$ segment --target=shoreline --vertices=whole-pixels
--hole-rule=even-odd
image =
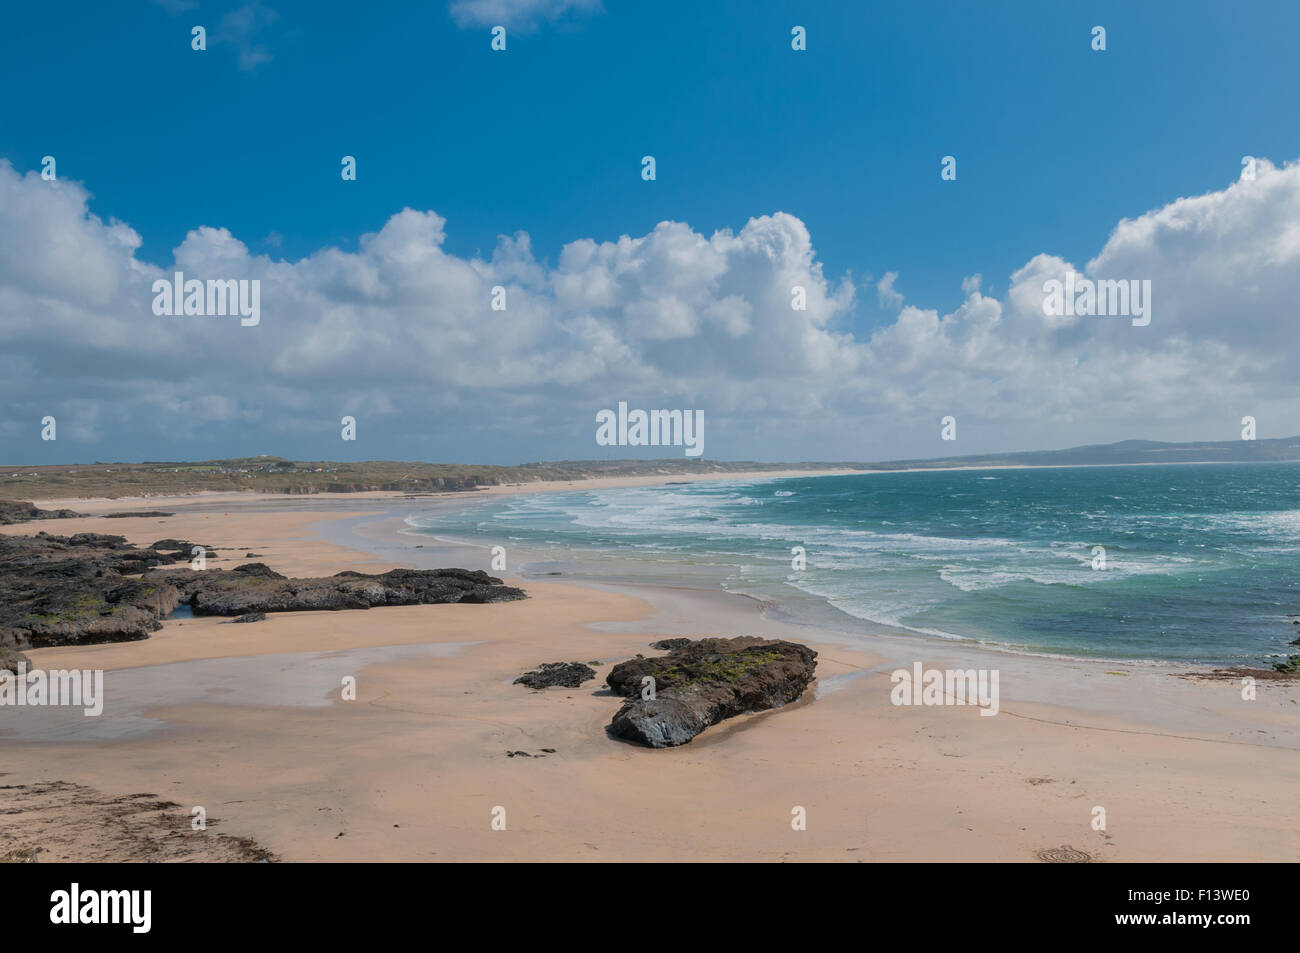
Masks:
[[[568,568],[562,573],[523,571],[519,583],[559,581],[632,593],[680,588],[706,593],[715,592],[732,598],[750,600],[786,615],[785,622],[814,631],[825,631],[829,625],[848,639],[885,636],[960,645],[983,652],[1057,660],[1168,668],[1172,674],[1191,676],[1226,667],[1219,663],[1143,657],[1127,657],[1098,654],[1083,655],[1025,647],[1015,643],[940,634],[855,615],[834,605],[828,598],[800,592],[802,600],[819,607],[818,617],[801,616],[791,602],[770,599],[752,593],[680,581],[634,582],[606,579],[586,568]],[[489,549],[488,544],[429,532],[408,522],[413,514],[399,515],[391,513],[346,527],[346,535],[334,535],[335,539],[363,549],[383,541],[402,544],[408,538],[437,543],[440,551],[472,568],[493,572],[483,553]],[[511,546],[515,564],[538,563],[563,566],[547,553]],[[464,501],[440,499],[429,503],[427,509],[453,508]],[[1272,670],[1235,664],[1272,677]],[[320,525],[327,534],[340,523],[329,521]],[[373,532],[361,532],[364,525]]]
[[[1034,860],[1038,851],[1068,843],[1097,860],[1296,860],[1293,789],[1300,772],[1294,690],[1260,683],[1258,701],[1243,703],[1235,685],[1173,677],[1164,665],[1019,655],[947,640],[837,632],[771,618],[752,597],[693,589],[521,578],[501,574],[530,594],[523,602],[271,614],[265,622],[234,627],[210,617],[169,621],[147,641],[29,650],[40,666],[102,668],[108,672],[110,718],[113,672],[133,684],[130,709],[158,725],[111,739],[7,740],[3,784],[73,783],[116,796],[147,790],[185,805],[206,805],[227,831],[248,837],[285,860]],[[820,653],[815,688],[787,708],[729,719],[682,748],[647,751],[609,740],[602,731],[617,706],[601,683],[611,664],[677,635],[758,635],[807,643]],[[112,519],[90,517],[2,527],[5,533],[113,532],[139,543],[169,535],[218,547],[209,564],[230,569],[251,552],[287,576],[448,565],[447,550],[400,532],[400,508],[310,497],[261,505],[243,499],[180,499],[173,517]],[[967,706],[893,706],[889,672],[917,661],[929,667],[1000,669],[1002,694],[999,716],[985,718]],[[596,682],[535,693],[510,681],[543,661],[600,660]],[[157,679],[217,659],[210,690],[166,694]],[[293,697],[258,696],[236,680],[269,665],[293,680]],[[356,668],[357,702],[337,699],[338,665]],[[489,811],[497,804],[510,810],[509,835],[489,829]],[[0,820],[0,846],[21,835],[20,815]],[[1092,830],[1090,808],[1100,803],[1112,816],[1111,831]],[[809,808],[808,831],[790,831],[791,804]],[[96,834],[90,829],[67,853],[91,852]],[[335,660],[323,670],[310,660],[322,653]]]
[[[826,602],[825,610],[842,617],[854,630],[841,633],[846,639],[889,638],[934,642],[940,645],[962,645],[975,651],[1071,662],[1093,662],[1101,664],[1175,668],[1186,670],[1170,674],[1193,675],[1210,665],[1206,663],[1148,658],[1125,658],[1101,655],[1074,655],[1058,652],[1037,651],[1007,643],[953,636],[942,636],[851,615]],[[648,582],[640,583],[604,580],[582,572],[571,572],[551,581],[543,577],[550,574],[526,573],[514,579],[511,584],[526,586],[538,582],[600,588],[633,594],[638,591],[654,592],[680,590],[705,595],[711,593],[732,599],[752,602],[764,613],[773,608],[784,608],[785,604],[766,600],[750,593],[694,585]],[[397,536],[436,540],[448,552],[472,552],[482,549],[482,545],[438,535],[428,535],[386,527],[386,531]],[[784,621],[788,625],[825,632],[826,626],[817,622],[797,618],[793,615]],[[376,519],[373,524],[382,524],[388,520]],[[478,557],[471,557],[470,562],[479,562]]]
[[[1073,669],[1088,669],[1093,676],[1125,669],[1125,678],[1138,673],[1161,678],[1172,677],[1191,679],[1207,673],[1208,665],[1183,661],[1082,656],[1024,650],[1008,644],[961,639],[949,639],[849,616],[838,609],[831,609],[855,625],[851,628],[829,628],[816,622],[768,617],[766,604],[755,595],[683,584],[637,583],[604,580],[576,573],[551,580],[539,575],[526,574],[506,580],[527,590],[532,585],[568,586],[578,590],[595,589],[645,601],[658,612],[655,628],[643,631],[685,636],[699,627],[690,620],[723,614],[743,628],[729,634],[751,634],[802,641],[822,650],[834,647],[867,651],[882,658],[893,657],[895,666],[919,657],[947,657],[956,668],[982,667],[1012,660],[1025,660],[1028,665],[1058,663]],[[483,546],[397,529],[398,516],[359,520],[347,532],[357,549],[364,549],[367,538],[397,542],[413,539],[429,539],[444,542],[443,552],[462,555],[482,550]],[[455,558],[456,564],[473,563],[472,568],[489,568],[481,557]],[[661,606],[669,600],[678,603],[674,613],[665,612]],[[1087,708],[1086,699],[1076,697],[1072,703]],[[376,535],[366,536],[361,527],[369,527]]]
[[[330,533],[329,527],[344,518],[375,517],[402,520],[415,512],[397,516],[390,508],[394,503],[409,504],[412,510],[465,506],[475,499],[710,482],[756,483],[782,479],[868,474],[1000,470],[1073,469],[1118,466],[1192,466],[1208,463],[1227,466],[1235,461],[1199,461],[1195,462],[1033,466],[1025,465],[866,470],[839,469],[759,471],[695,474],[659,474],[495,485],[474,490],[415,493],[396,491],[365,491],[346,493],[272,494],[255,491],[207,492],[153,496],[81,499],[51,498],[32,501],[40,508],[71,508],[80,504],[87,517],[118,511],[130,500],[147,501],[154,506],[219,509],[242,508],[274,509],[280,505],[302,510],[318,509],[333,514],[356,500],[372,504],[376,509],[342,513],[314,524],[312,530]],[[889,634],[979,647],[989,652],[1072,661],[1091,661],[1116,664],[1167,666],[1184,675],[1209,674],[1227,667],[1272,674],[1270,670],[1243,662],[1201,662],[1169,659],[1084,655],[1028,647],[992,639],[978,640],[954,634],[943,635],[850,614],[823,597],[809,595],[806,601],[817,604],[823,613],[844,620],[838,623],[869,634]],[[476,553],[484,547],[472,541],[423,534],[406,522],[407,530],[397,535],[438,542],[448,557]],[[618,584],[588,572],[566,573],[565,578],[593,585]],[[466,566],[492,572],[489,563],[474,556]],[[816,628],[824,627],[826,619],[817,618],[806,623]],[[545,562],[544,554],[519,551]],[[762,601],[763,596],[735,593]]]
[[[479,554],[487,548],[484,544],[424,533],[406,521],[417,511],[462,506],[474,498],[670,485],[695,481],[678,479],[679,475],[661,475],[502,485],[471,491],[413,494],[391,491],[337,494],[264,494],[253,491],[189,494],[147,498],[154,502],[205,512],[208,507],[239,509],[250,504],[296,504],[293,509],[320,509],[325,518],[308,522],[306,530],[363,559],[355,565],[396,567],[413,564],[412,540],[426,540],[422,548],[445,557],[437,565],[455,565],[494,573],[488,560]],[[854,616],[821,599],[827,613],[844,621],[830,630],[841,641],[882,638],[960,647],[991,657],[1010,656],[1063,662],[1165,669],[1180,677],[1212,676],[1217,664],[1153,658],[1129,658],[1033,650],[1002,642],[943,636]],[[502,576],[508,585],[556,584],[601,589],[637,598],[676,589],[767,605],[758,595],[679,583],[611,581],[586,572],[567,572],[552,579],[537,573]],[[715,482],[740,482],[871,473],[932,471],[861,471],[827,470],[704,474],[697,478]],[[828,631],[824,622],[790,618],[782,622],[790,630]],[[359,497],[376,504],[375,508],[335,513],[341,505]],[[96,510],[115,511],[124,498],[85,500]],[[412,512],[400,514],[389,508],[394,503],[410,504]],[[943,469],[1045,469],[1050,468],[1016,466],[1000,468],[947,468]],[[524,557],[541,559],[542,554],[517,549]],[[43,509],[64,501],[33,501]],[[403,559],[383,561],[385,552]],[[51,520],[14,526],[47,525]],[[129,520],[114,518],[108,526]],[[437,568],[433,563],[418,568]],[[90,511],[86,517],[103,515]]]

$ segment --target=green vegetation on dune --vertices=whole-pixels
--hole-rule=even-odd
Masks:
[[[561,462],[505,466],[372,461],[359,462],[295,461],[267,456],[262,457],[180,462],[109,463],[57,466],[0,466],[0,498],[22,499],[137,496],[233,491],[303,494],[391,491],[416,493],[466,491],[486,486],[620,476],[679,475],[686,479],[695,474],[794,469],[822,469],[826,464],[768,464],[677,459]]]

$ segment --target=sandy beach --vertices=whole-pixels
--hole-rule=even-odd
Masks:
[[[1084,855],[1097,862],[1300,860],[1294,795],[1300,782],[1300,703],[1295,683],[1259,683],[1257,700],[1244,701],[1236,681],[1191,679],[1178,666],[1039,657],[886,632],[868,636],[773,620],[755,600],[719,592],[503,576],[529,593],[526,601],[486,605],[429,605],[352,611],[279,613],[250,626],[209,617],[173,619],[146,641],[28,651],[40,667],[103,669],[109,696],[98,726],[0,720],[0,784],[23,793],[20,812],[0,816],[0,850],[41,846],[40,859],[126,859],[141,824],[154,824],[154,859],[248,859],[229,849],[237,838],[286,861],[365,860],[1032,861]],[[1,528],[5,533],[117,533],[140,545],[168,536],[216,547],[209,565],[226,569],[255,558],[291,577],[444,565],[486,568],[481,557],[402,532],[402,517],[467,495],[405,499],[386,493],[329,498],[206,494],[146,502],[174,516],[105,519],[102,513],[147,508],[128,501],[37,501],[90,515]],[[603,731],[620,702],[602,686],[611,664],[648,650],[649,641],[676,635],[756,635],[805,642],[819,652],[817,683],[804,699],[784,709],[731,719],[679,749],[648,750],[613,741]],[[892,705],[890,672],[919,662],[928,667],[998,669],[1001,679],[1000,711],[986,718],[974,707]],[[207,832],[155,822],[158,813],[81,810],[70,786],[113,803],[148,792],[186,817],[200,805],[211,819]],[[543,661],[597,661],[598,678],[577,689],[530,690],[510,682]],[[480,490],[492,494],[575,489],[563,483]],[[589,482],[614,486],[671,482],[667,477]],[[342,677],[356,677],[356,701],[340,699]],[[796,807],[806,810],[807,830],[791,829]],[[491,826],[496,808],[505,810],[506,830]]]

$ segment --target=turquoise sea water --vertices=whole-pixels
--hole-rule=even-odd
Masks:
[[[816,622],[819,611],[942,637],[984,640],[1019,648],[1083,656],[1255,664],[1299,650],[1286,644],[1300,632],[1286,616],[1300,612],[1300,464],[1262,464],[890,473],[536,494],[481,500],[458,512],[440,511],[410,519],[422,532],[535,554],[531,565],[509,568],[542,571],[550,565],[585,568],[598,575],[724,587],[769,601],[791,616]],[[791,549],[805,547],[807,569],[793,571]],[[1105,569],[1094,568],[1098,545],[1105,549]]]

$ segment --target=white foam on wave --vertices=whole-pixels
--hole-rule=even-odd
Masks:
[[[908,622],[908,618],[938,605],[936,601],[919,599],[915,594],[899,595],[895,598],[858,591],[852,593],[819,585],[806,579],[798,578],[787,583],[802,592],[822,599],[836,609],[848,615],[865,621],[949,640],[965,640],[964,636],[930,627],[919,626]]]
[[[1212,524],[1224,529],[1245,531],[1288,541],[1300,541],[1300,509],[1287,510],[1244,512],[1212,515],[1209,520]]]

